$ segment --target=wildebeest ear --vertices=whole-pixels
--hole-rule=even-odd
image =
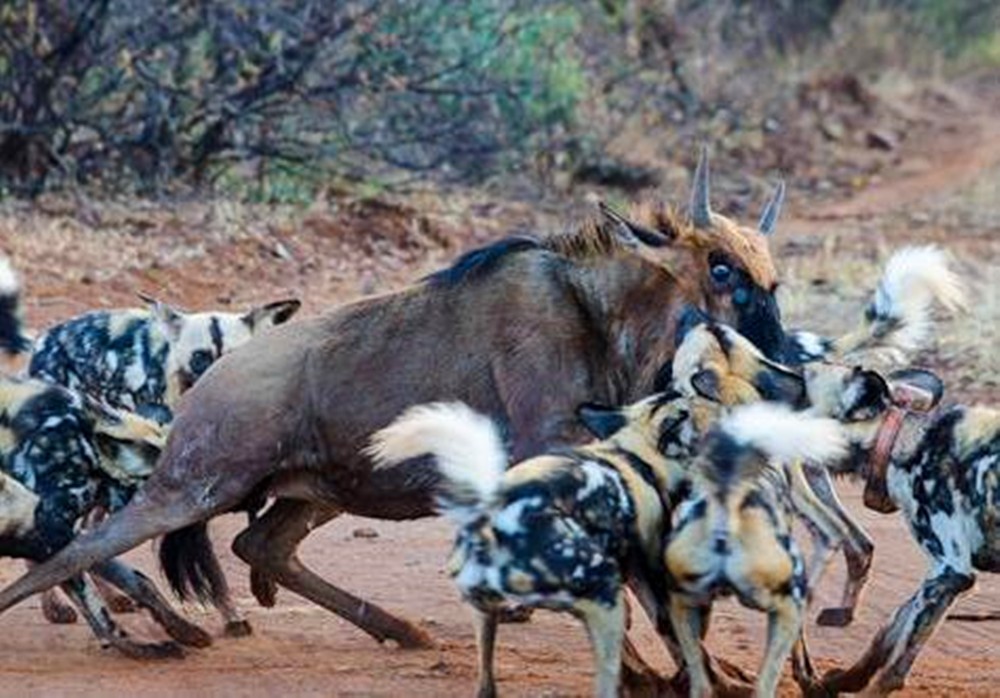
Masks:
[[[255,329],[261,327],[280,325],[289,320],[301,307],[301,302],[297,299],[285,299],[254,308],[244,315],[242,319],[248,326]]]
[[[918,411],[928,411],[939,403],[944,393],[944,385],[939,376],[928,370],[913,368],[895,370],[887,377],[893,402],[899,406]]]
[[[593,403],[584,403],[577,408],[576,412],[578,417],[591,434],[600,439],[607,439],[624,427],[627,421],[619,408]]]
[[[623,243],[630,247],[638,248],[642,246],[657,247],[667,246],[671,241],[670,237],[660,232],[634,222],[614,210],[603,201],[598,201],[598,208],[601,214],[612,224],[614,232]]]
[[[806,387],[804,378],[797,373],[787,368],[771,362],[761,360],[762,369],[753,378],[752,383],[764,400],[773,401],[779,401],[795,407],[803,406],[806,399]]]
[[[842,404],[844,411],[844,417],[849,420],[860,420],[871,419],[885,410],[890,400],[890,391],[888,383],[882,375],[875,371],[855,368],[844,393]]]
[[[712,369],[703,369],[692,376],[690,380],[692,387],[698,395],[714,402],[722,404],[721,383],[720,378],[716,371]]]

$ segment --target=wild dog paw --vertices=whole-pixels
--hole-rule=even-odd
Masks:
[[[854,613],[853,609],[841,607],[830,607],[822,610],[817,619],[817,624],[824,627],[845,627],[849,625],[853,622]]]

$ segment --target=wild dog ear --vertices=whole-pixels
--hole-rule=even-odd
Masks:
[[[137,296],[146,303],[150,305],[150,309],[154,316],[164,325],[171,339],[176,339],[179,335],[184,318],[184,314],[172,306],[153,297],[142,292],[137,292]]]
[[[623,244],[636,249],[642,246],[657,247],[665,247],[671,243],[673,238],[660,232],[634,222],[630,220],[610,207],[604,201],[599,201],[597,205],[600,212],[612,225],[616,234]]]
[[[624,427],[627,422],[625,417],[619,408],[593,403],[584,403],[577,408],[576,415],[592,435],[599,439],[607,439]]]
[[[863,369],[856,367],[848,382],[841,401],[845,419],[852,421],[862,421],[871,419],[882,413],[889,405],[891,392],[888,384],[884,377],[876,371]]]
[[[696,393],[702,397],[714,402],[722,404],[723,400],[721,389],[721,382],[720,377],[716,371],[712,369],[703,369],[694,374],[690,379],[691,384]]]
[[[918,411],[928,411],[936,406],[944,395],[944,384],[940,377],[928,370],[913,368],[894,370],[887,378],[893,403],[902,407]]]
[[[806,401],[806,385],[803,376],[781,365],[761,359],[762,370],[755,375],[751,382],[764,400],[782,402],[794,407],[801,407]]]
[[[279,325],[288,321],[301,307],[301,301],[297,299],[285,299],[254,308],[242,317],[243,322],[253,329]]]

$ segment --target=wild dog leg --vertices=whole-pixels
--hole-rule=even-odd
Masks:
[[[496,692],[494,669],[495,642],[498,623],[498,619],[496,613],[474,610],[474,617],[478,662],[478,687],[477,694],[478,698],[495,698]]]
[[[233,550],[238,556],[253,567],[259,568],[286,588],[334,612],[366,632],[380,642],[392,639],[405,648],[428,648],[434,645],[425,632],[407,621],[396,617],[377,606],[328,583],[303,565],[296,555],[297,546],[309,534],[317,520],[328,521],[336,515],[327,508],[299,500],[279,499],[258,519],[233,541]]]
[[[689,697],[694,698],[705,698],[712,695],[711,679],[704,660],[701,642],[703,633],[704,608],[689,605],[683,597],[675,594],[671,596],[669,606],[671,622],[684,658],[684,665],[687,669],[689,682]]]
[[[822,626],[842,627],[850,624],[869,576],[873,559],[874,543],[868,535],[855,521],[840,501],[827,470],[823,467],[806,464],[803,472],[813,491],[840,523],[844,544],[843,548],[847,569],[847,573],[840,607],[823,609],[816,622]],[[810,576],[810,589],[815,581]]]
[[[620,591],[612,606],[590,601],[577,602],[575,610],[586,626],[591,642],[595,658],[596,688],[595,694],[600,698],[617,698],[619,690],[619,682],[622,654],[622,644],[625,632],[624,593]]]
[[[43,616],[51,623],[56,624],[72,624],[77,622],[77,614],[73,607],[63,602],[56,589],[49,589],[41,594],[41,604]],[[28,570],[30,570],[37,564],[26,560],[25,563]]]
[[[879,631],[866,652],[851,668],[844,670],[837,669],[826,673],[822,681],[822,688],[829,693],[858,692],[864,689],[879,670],[887,666],[877,685],[879,692],[887,693],[902,687],[908,672],[919,651],[929,638],[944,615],[960,594],[973,586],[974,578],[973,574],[956,572],[953,568],[938,566],[935,575],[927,578],[915,594],[895,612],[887,625]]]
[[[789,595],[773,598],[773,608],[768,614],[767,647],[758,678],[756,688],[756,696],[774,696],[782,670],[795,644],[800,640],[804,606]]]
[[[60,585],[71,600],[73,600],[103,646],[111,646],[130,658],[143,659],[175,658],[183,656],[180,645],[172,641],[160,643],[141,643],[131,640],[123,630],[115,624],[108,610],[104,605],[92,583],[83,576],[77,576]]]
[[[212,638],[207,632],[177,614],[151,581],[143,574],[116,560],[109,560],[94,567],[93,572],[128,594],[128,598],[141,608],[145,608],[172,638],[185,645],[197,647],[206,647],[212,644]]]

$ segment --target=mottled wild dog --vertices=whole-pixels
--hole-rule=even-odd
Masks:
[[[602,438],[586,445],[529,458],[507,469],[508,455],[500,430],[493,420],[461,403],[436,403],[411,407],[390,425],[374,434],[368,450],[380,468],[391,467],[428,453],[442,476],[437,505],[457,526],[457,537],[449,568],[464,598],[474,606],[479,654],[479,697],[495,696],[493,661],[498,612],[505,607],[530,607],[569,612],[584,622],[593,646],[597,676],[596,695],[617,697],[625,623],[624,582],[662,603],[666,593],[660,552],[670,504],[687,481],[686,462],[699,432],[695,422],[706,424],[719,408],[698,398],[688,399],[676,394],[658,394],[623,408],[581,407],[580,418]],[[695,417],[695,402],[701,402],[700,420]]]
[[[255,333],[286,322],[297,312],[301,304],[295,299],[272,302],[244,312],[186,312],[141,294],[150,307],[92,311],[65,321],[45,331],[34,344],[28,370],[29,375],[85,393],[117,408],[133,411],[165,424],[169,422],[180,398],[219,357],[246,343]],[[221,571],[209,565],[202,571],[217,580],[217,605],[226,622],[226,633],[232,635],[246,635],[251,628],[240,616],[230,600]],[[51,622],[74,622],[76,618],[72,608],[61,604],[54,593],[43,596],[43,612]],[[188,596],[187,585],[177,587],[183,598]],[[121,600],[109,595],[109,600],[122,609]],[[194,529],[191,535],[204,535],[204,530]],[[95,511],[91,524],[100,518]]]
[[[948,264],[946,256],[935,247],[903,248],[889,259],[859,328],[835,340],[815,341],[815,335],[804,344],[825,355],[849,357],[859,352],[879,352],[898,358],[921,347],[929,337],[933,321],[931,310],[937,305],[952,313],[964,307],[964,294],[960,280]],[[689,332],[676,353],[673,370],[674,386],[686,394],[702,394],[730,405],[760,398],[783,401],[802,408],[810,406],[801,374],[777,366],[731,328],[707,323]],[[874,548],[873,542],[842,505],[833,487],[828,469],[805,463],[792,463],[789,470],[794,507],[807,523],[814,542],[808,577],[811,585],[816,584],[836,551],[843,545],[848,571],[840,606],[822,610],[817,621],[822,625],[849,625],[868,577]],[[795,341],[807,333],[793,332],[788,335]],[[867,497],[879,499],[872,488],[868,488]]]
[[[800,459],[819,464],[845,455],[845,439],[838,422],[793,412],[783,405],[759,403],[736,408],[712,428],[688,472],[691,479],[692,494],[678,506],[663,555],[668,576],[670,618],[688,668],[692,698],[712,695],[712,684],[702,659],[701,643],[712,604],[715,598],[734,594],[742,604],[768,613],[767,643],[754,695],[765,697],[774,696],[781,670],[800,634],[807,597],[806,569],[791,533],[789,483],[782,463]]]
[[[703,157],[696,174],[689,219],[660,204],[638,207],[631,219],[609,212],[572,232],[543,239],[510,238],[464,255],[452,266],[402,291],[356,301],[322,316],[280,327],[253,339],[238,352],[221,358],[191,389],[179,408],[159,468],[126,508],[0,593],[0,609],[156,536],[189,530],[264,493],[276,497],[274,504],[234,541],[234,551],[252,566],[253,592],[265,606],[274,602],[275,582],[337,613],[381,641],[390,638],[408,647],[429,645],[429,638],[417,627],[320,579],[297,560],[296,548],[309,531],[343,512],[395,520],[431,515],[437,470],[427,459],[388,470],[373,470],[362,449],[369,436],[413,404],[459,399],[501,424],[515,460],[583,440],[574,410],[581,403],[627,404],[651,393],[660,369],[672,359],[677,326],[693,308],[744,330],[767,354],[779,356],[785,341],[774,296],[776,274],[766,245],[781,204],[781,189],[768,204],[758,229],[743,227],[712,212],[708,202],[708,166]],[[204,586],[195,569],[213,554],[203,537],[194,551],[164,559],[166,572],[176,581],[186,578]]]

